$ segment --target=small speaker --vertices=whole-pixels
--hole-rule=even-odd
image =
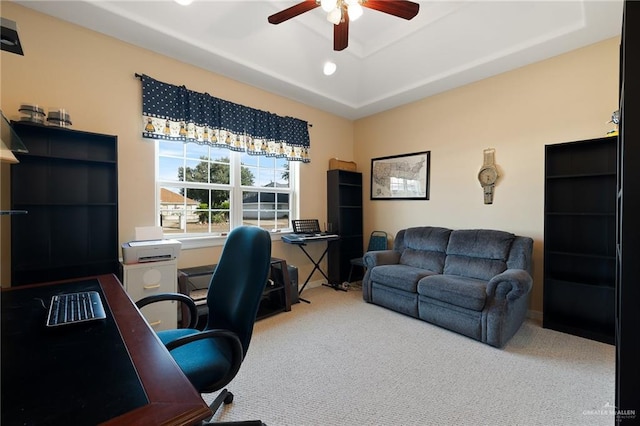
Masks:
[[[288,265],[288,272],[290,280],[291,286],[291,304],[299,303],[298,282],[299,284],[298,277],[298,268],[292,265]]]

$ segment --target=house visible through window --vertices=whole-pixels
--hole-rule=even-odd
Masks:
[[[157,140],[157,172],[156,177],[157,199],[157,216],[166,236],[182,238],[223,235],[239,225],[255,225],[271,231],[290,229],[290,218],[294,217],[294,183],[298,172],[298,163],[282,158],[254,155],[197,143],[185,143],[181,141]]]

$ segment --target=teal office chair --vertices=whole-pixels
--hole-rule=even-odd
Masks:
[[[387,250],[387,233],[383,231],[373,231],[370,236],[367,251],[372,251]],[[353,271],[355,266],[359,267],[364,269],[363,257],[358,257],[350,260],[351,265],[347,282],[345,284],[349,285],[351,282]]]
[[[247,352],[260,302],[269,273],[271,254],[271,240],[268,232],[258,227],[242,226],[231,231],[228,236],[221,255],[211,279],[207,294],[208,316],[206,326],[202,332],[193,328],[197,322],[197,309],[192,300],[185,295],[172,293],[151,296],[140,300],[135,304],[140,308],[150,303],[162,300],[177,300],[188,304],[190,315],[190,327],[173,330],[158,331],[157,335],[167,348],[179,366],[199,393],[210,393],[220,390],[235,377]],[[228,404],[233,401],[233,394],[224,388],[210,406],[213,415],[223,403]],[[242,424],[261,425],[261,421],[242,422]]]

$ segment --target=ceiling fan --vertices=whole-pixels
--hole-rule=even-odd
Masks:
[[[372,9],[405,19],[409,20],[416,16],[419,10],[419,4],[408,0],[306,0],[302,2],[283,10],[268,17],[268,22],[272,24],[279,24],[303,13],[321,6],[324,11],[328,13],[327,19],[334,24],[334,50],[339,51],[344,50],[348,45],[348,36],[350,16],[352,20],[356,19],[362,12],[362,7]]]

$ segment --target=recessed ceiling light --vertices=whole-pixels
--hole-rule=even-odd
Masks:
[[[190,5],[193,1],[194,0],[173,0],[177,3],[181,5],[186,6]]]
[[[337,68],[337,66],[334,62],[328,61],[326,62],[325,63],[323,69],[324,74],[327,76],[334,74]]]

